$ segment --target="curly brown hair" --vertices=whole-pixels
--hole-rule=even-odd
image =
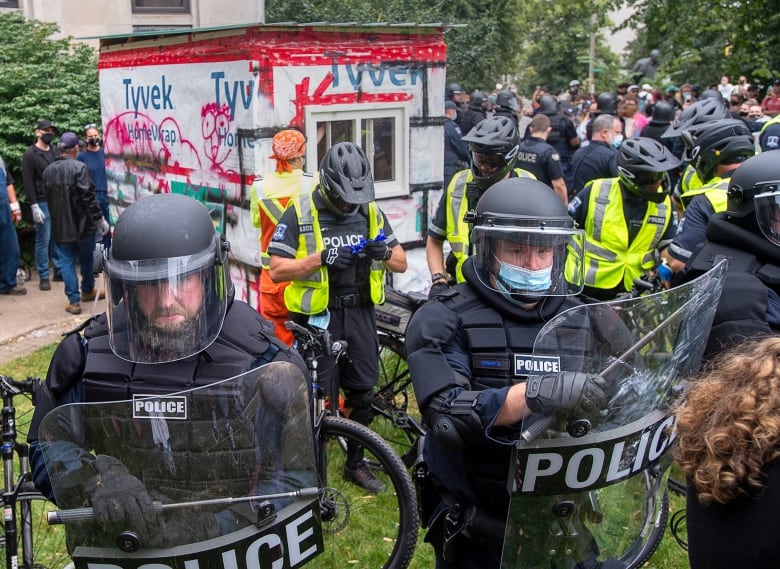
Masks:
[[[678,436],[674,456],[697,493],[699,501],[703,504],[729,502],[740,496],[757,494],[764,486],[763,466],[780,457],[780,337],[772,337],[745,343],[721,353],[703,374],[695,379],[685,403],[676,410]]]

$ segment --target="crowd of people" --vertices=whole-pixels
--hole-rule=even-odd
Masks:
[[[621,84],[614,93],[582,94],[577,79],[561,94],[539,87],[527,104],[511,89],[467,95],[456,82],[446,85],[444,191],[426,234],[426,258],[431,281],[428,301],[409,323],[406,348],[415,394],[427,429],[423,452],[429,483],[420,503],[439,569],[499,567],[509,495],[505,487],[511,452],[523,420],[545,416],[589,417],[608,405],[610,385],[601,375],[580,373],[572,363],[588,356],[589,335],[598,334],[620,349],[631,343],[630,331],[608,322],[581,321],[553,372],[538,376],[516,363],[533,357],[535,339],[546,322],[568,309],[630,293],[636,279],[663,272],[666,287],[689,282],[725,257],[731,260],[704,358],[727,369],[718,355],[748,339],[775,336],[780,328],[780,166],[780,78],[762,100],[742,76],[735,86],[725,77],[707,88]],[[379,364],[375,306],[384,302],[386,273],[407,270],[406,254],[376,200],[371,166],[361,147],[346,141],[331,146],[314,175],[303,173],[306,138],[296,129],[281,129],[270,142],[277,168],[252,184],[250,208],[261,254],[261,314],[236,298],[227,267],[229,244],[215,232],[207,211],[193,199],[174,195],[150,196],[127,208],[118,220],[112,242],[105,241],[108,311],[65,338],[53,358],[30,433],[33,474],[38,488],[50,493],[35,426],[47,410],[71,401],[124,399],[177,377],[170,390],[217,380],[273,361],[284,360],[304,370],[284,321],[325,329],[349,343],[350,361],[342,372],[345,415],[368,426]],[[70,313],[80,313],[79,301],[96,297],[91,251],[109,231],[98,129],[88,124],[86,149],[75,132],[62,133],[59,148],[51,146],[56,126],[42,120],[21,168],[36,229],[36,254],[41,290],[50,290],[50,239],[54,242],[53,270],[62,272]],[[711,514],[712,505],[761,499],[762,482],[776,470],[777,427],[770,428],[759,459],[741,459],[751,470],[724,491],[706,475],[706,466],[724,460],[701,457],[712,449],[688,430],[707,409],[681,413],[682,447],[678,455],[690,480],[689,512],[707,526],[728,523],[727,509]],[[95,476],[118,475],[119,492],[95,485],[92,496],[113,525],[146,519],[151,502],[135,474],[121,469],[103,473],[95,461]],[[20,215],[11,177],[2,167],[0,197],[3,249],[0,294],[25,294],[11,276],[4,243]],[[362,449],[351,446],[343,477],[372,494],[387,490],[364,463]],[[778,422],[778,406],[763,402],[762,395],[740,401],[741,413],[762,415],[749,424]],[[771,370],[753,369],[744,381],[777,375]],[[776,559],[777,541],[755,565]],[[692,553],[706,534],[692,533]]]

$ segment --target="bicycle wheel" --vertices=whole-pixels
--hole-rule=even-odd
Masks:
[[[424,431],[421,425],[421,417],[415,400],[409,371],[406,361],[405,347],[401,339],[379,331],[380,359],[379,375],[372,407],[373,417],[370,427],[393,447],[408,469],[413,465],[417,455],[417,441]]]
[[[61,569],[71,561],[66,548],[64,526],[50,526],[45,518],[48,511],[55,509],[54,505],[38,492],[19,492],[16,503],[18,542],[18,567],[30,567],[24,563],[23,544],[24,511],[28,507],[30,511],[27,526],[31,540],[33,559],[32,569]],[[5,558],[5,536],[0,533],[0,547],[2,551],[1,556]]]
[[[652,475],[645,471],[645,476],[648,486],[648,493],[645,511],[644,529],[642,533],[642,538],[649,533],[649,538],[637,540],[636,544],[625,552],[620,559],[625,565],[626,569],[635,569],[640,567],[651,558],[661,543],[669,515],[669,495],[668,490],[665,486],[662,492],[650,491],[655,487]]]
[[[318,463],[321,479],[321,506],[325,551],[311,562],[309,566],[327,568],[348,566],[390,569],[404,569],[408,567],[416,546],[419,524],[415,492],[408,472],[394,451],[383,439],[366,427],[344,418],[328,416],[323,419],[318,429]],[[345,441],[353,441],[364,447],[367,462],[381,465],[380,469],[373,469],[374,474],[387,488],[379,494],[369,494],[363,489],[344,480],[342,475],[347,455],[343,450]]]

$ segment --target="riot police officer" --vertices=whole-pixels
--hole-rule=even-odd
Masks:
[[[588,296],[602,300],[609,300],[632,289],[634,279],[656,268],[660,259],[660,251],[668,245],[674,237],[676,225],[668,189],[663,183],[667,172],[678,167],[681,161],[656,140],[641,137],[624,141],[618,150],[618,177],[590,181],[569,205],[569,213],[586,232],[585,261],[587,268],[585,278],[585,291]]]
[[[513,439],[519,435],[520,422],[532,413],[555,414],[564,410],[594,410],[603,405],[607,388],[601,376],[561,372],[543,376],[537,387],[526,390],[525,380],[532,368],[534,339],[546,321],[562,311],[581,303],[574,297],[582,288],[582,232],[576,228],[559,198],[547,186],[533,179],[512,178],[498,181],[481,196],[473,216],[472,238],[477,252],[462,265],[465,281],[423,305],[412,318],[407,333],[408,362],[417,400],[430,433],[425,438],[423,456],[430,476],[422,480],[420,497],[424,523],[429,529],[426,539],[435,549],[438,569],[461,568],[489,569],[498,568],[509,501],[506,482]],[[567,370],[568,358],[587,351],[588,325],[584,322],[582,329],[573,330],[571,342],[559,359],[560,370]]]
[[[103,266],[107,279],[108,310],[66,335],[53,355],[45,383],[40,389],[29,433],[31,467],[36,488],[52,499],[53,495],[38,436],[39,425],[47,412],[64,403],[122,401],[141,395],[173,393],[227,379],[270,362],[290,361],[306,374],[306,367],[299,355],[273,335],[273,325],[247,304],[235,298],[228,265],[229,243],[216,232],[208,210],[196,200],[179,194],[158,194],[142,198],[122,212],[117,221],[111,248],[104,254]],[[156,514],[144,484],[118,460],[108,457],[83,456],[77,460],[71,453],[69,467],[89,466],[91,476],[81,481],[94,509],[105,514],[104,523],[137,528],[151,544],[166,538],[163,531],[152,529]],[[213,520],[193,540],[212,536]],[[133,441],[122,439],[122,452],[135,450]],[[271,415],[266,419],[280,425],[285,418]]]
[[[706,231],[706,240],[695,249],[680,277],[682,283],[700,275],[722,259],[729,259],[728,273],[710,334],[705,356],[710,357],[746,338],[777,334],[780,330],[780,236],[780,191],[780,169],[775,151],[771,151],[749,158],[734,171],[728,186],[726,211],[714,215],[709,221]]]
[[[295,197],[288,204],[268,247],[270,276],[275,281],[292,281],[285,291],[285,300],[293,321],[328,329],[333,338],[348,341],[350,361],[341,371],[341,385],[345,393],[345,409],[351,419],[366,425],[370,423],[373,392],[378,376],[379,351],[374,305],[384,303],[385,271],[403,272],[408,268],[405,254],[384,214],[375,203],[374,184],[368,160],[363,150],[351,142],[342,142],[331,147],[322,159],[318,185],[308,194]],[[385,488],[364,464],[362,447],[348,447],[344,475],[346,479],[373,493],[380,493]]]
[[[564,180],[567,188],[567,201],[573,196],[574,186],[572,162],[573,153],[580,147],[580,140],[575,127],[571,120],[560,113],[558,100],[551,95],[543,95],[540,101],[539,113],[549,116],[551,129],[545,141],[556,149],[559,157]]]
[[[482,121],[461,140],[469,143],[471,155],[471,168],[456,173],[440,200],[434,216],[429,225],[426,246],[426,257],[432,280],[431,295],[446,289],[451,278],[459,282],[463,281],[461,267],[470,250],[468,225],[464,220],[465,213],[474,207],[482,193],[493,184],[507,177],[535,177],[531,173],[516,167],[520,138],[516,124],[508,117],[494,116]],[[445,266],[443,249],[445,240],[449,241],[452,253]]]
[[[478,123],[487,118],[487,111],[486,106],[488,102],[487,95],[479,90],[475,90],[470,96],[470,98],[467,110],[463,114],[463,119],[459,125],[464,135],[469,133]]]

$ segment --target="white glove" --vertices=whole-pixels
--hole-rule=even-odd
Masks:
[[[101,218],[97,223],[97,233],[99,237],[103,237],[108,233],[110,228],[109,223],[105,219],[101,217]]]
[[[31,207],[34,223],[39,224],[45,224],[46,217],[44,213],[40,207],[37,203],[32,203]]]

